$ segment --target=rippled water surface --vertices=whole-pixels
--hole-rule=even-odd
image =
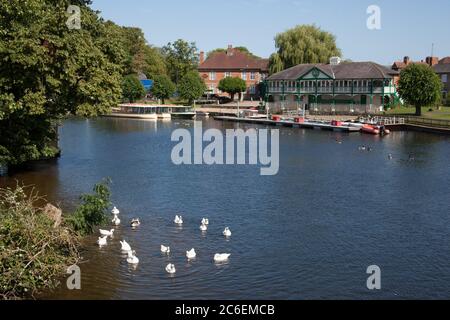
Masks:
[[[151,122],[121,119],[67,120],[60,130],[61,158],[57,161],[37,164],[9,178],[0,178],[0,185],[12,185],[17,180],[36,185],[49,199],[70,211],[78,202],[78,196],[89,191],[95,183],[105,177],[112,177],[113,202],[122,210],[122,222],[137,216],[141,218],[142,226],[135,231],[123,224],[107,247],[100,249],[95,245],[96,236],[86,239],[83,255],[81,291],[70,291],[61,286],[57,291],[45,293],[43,298],[63,299],[286,299],[337,298],[341,299],[424,298],[450,298],[450,142],[448,137],[412,132],[396,132],[386,137],[284,128],[280,128],[280,171],[277,176],[261,177],[257,166],[174,166],[170,158],[173,142],[169,139],[174,128],[192,129],[194,121]],[[374,264],[382,268],[382,291],[371,292],[366,289],[367,267]],[[141,261],[137,268],[130,267],[120,252],[119,241],[123,238],[131,243]],[[221,129],[251,126],[205,120],[203,126]],[[232,254],[229,262],[221,265],[213,264],[213,254],[226,251]],[[204,236],[198,228],[203,216],[210,218],[210,228]],[[185,258],[185,250],[196,248],[198,258],[190,263]],[[181,229],[172,223],[175,214],[183,214],[185,224]],[[170,245],[173,251],[168,258],[159,253],[160,244]],[[170,262],[178,268],[175,276],[168,276],[163,268]],[[228,241],[221,234],[226,225],[234,232]],[[373,152],[357,151],[360,145],[372,146]],[[407,161],[410,154],[415,154],[416,161]],[[387,160],[390,152],[395,159]]]

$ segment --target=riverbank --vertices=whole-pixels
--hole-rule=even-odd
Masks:
[[[106,210],[109,205],[109,190],[105,184],[97,184],[94,189],[94,194],[81,196],[82,203],[72,214],[64,215],[61,210],[50,204],[41,205],[47,201],[32,187],[0,188],[0,299],[32,299],[43,290],[55,288],[59,285],[58,279],[65,273],[68,267],[80,261],[79,249],[82,237],[92,233],[95,227],[106,221]]]

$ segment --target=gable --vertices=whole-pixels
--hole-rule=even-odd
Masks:
[[[316,67],[314,67],[303,75],[298,80],[327,80],[334,79]]]

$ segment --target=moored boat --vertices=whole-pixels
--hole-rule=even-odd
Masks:
[[[379,135],[380,133],[380,129],[377,127],[372,125],[366,124],[361,128],[361,130],[362,132],[375,135]]]

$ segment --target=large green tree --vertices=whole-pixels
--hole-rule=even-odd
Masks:
[[[129,75],[125,77],[124,77],[122,81],[122,88],[123,96],[124,100],[126,100],[132,103],[144,97],[146,92],[144,87],[139,80],[136,75]]]
[[[93,116],[107,112],[121,99],[121,76],[124,53],[113,29],[102,21],[95,12],[88,7],[89,1],[59,0],[0,0],[0,160],[9,164],[17,164],[30,160],[52,157],[57,153],[55,120],[69,113],[85,116]],[[80,5],[82,21],[81,29],[71,29],[66,25],[69,15],[66,8],[73,4]]]
[[[258,59],[260,59],[260,57],[253,54],[247,47],[243,46],[239,46],[234,48],[236,50],[238,50],[250,56],[251,57]],[[227,49],[223,48],[218,48],[208,52],[207,57],[208,58],[212,56],[213,54],[218,53],[222,53],[227,51]]]
[[[427,65],[421,64],[411,64],[401,71],[400,78],[398,85],[398,92],[401,98],[407,103],[415,107],[417,116],[421,116],[421,108],[425,106],[430,106],[439,103],[441,99],[442,83],[438,75],[434,72],[432,68]]]
[[[341,56],[341,51],[336,44],[336,37],[332,34],[322,30],[314,25],[300,25],[276,35],[275,40],[275,45],[278,51],[270,56],[270,71],[272,74],[294,66],[299,64],[312,63],[328,63],[330,58],[334,56]]]
[[[181,98],[189,100],[189,104],[192,104],[194,100],[200,98],[205,92],[207,88],[203,80],[197,71],[191,71],[184,76],[180,82],[178,86],[178,92]]]
[[[247,87],[246,86],[246,82],[242,79],[238,77],[226,77],[220,81],[218,86],[219,90],[220,90],[229,94],[230,94],[232,100],[234,100],[235,93],[236,94],[240,94],[245,91],[246,91]]]
[[[158,75],[153,78],[154,82],[152,90],[153,95],[159,99],[161,99],[163,104],[165,103],[165,99],[169,98],[175,93],[176,89],[176,85],[172,82],[168,76],[164,75]]]
[[[171,79],[174,83],[178,84],[181,79],[189,72],[197,69],[199,61],[198,50],[194,42],[189,43],[181,39],[179,39],[173,43],[169,43],[162,48],[162,52],[165,57],[166,61],[167,69],[169,75]]]

